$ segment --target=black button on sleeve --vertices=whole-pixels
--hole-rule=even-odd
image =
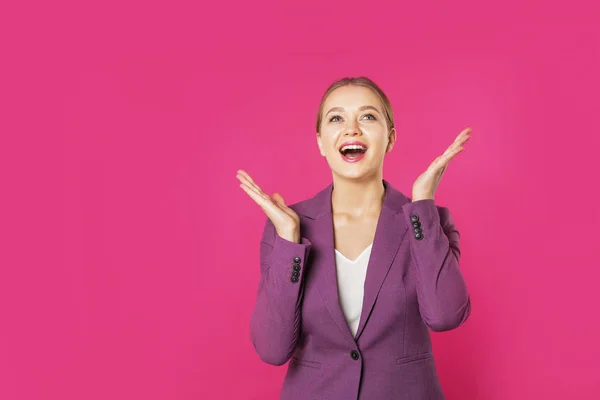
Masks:
[[[297,277],[299,276],[299,272],[297,271],[293,271],[292,276],[293,277]]]
[[[411,220],[412,222],[416,222],[419,221],[419,217],[415,214],[411,215]]]
[[[293,270],[296,271],[300,271],[301,268],[299,264],[294,264],[293,266]]]
[[[416,229],[417,228],[421,227],[421,223],[419,221],[415,221],[414,223],[413,221],[413,225]]]
[[[352,350],[350,353],[351,358],[354,360],[358,360],[359,358],[359,354],[356,350]]]
[[[291,278],[291,282],[296,283],[298,282],[299,278],[296,276],[292,276]]]
[[[295,257],[293,261],[295,262],[293,263],[299,263],[301,262],[301,258],[299,257]]]
[[[421,233],[417,233],[415,236],[415,237],[417,240],[421,240],[423,239],[423,235]]]

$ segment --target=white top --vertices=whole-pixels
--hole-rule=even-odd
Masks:
[[[364,286],[365,279],[372,246],[371,244],[354,260],[350,260],[336,249],[335,252],[338,289],[340,304],[349,327],[354,337],[358,328],[363,304]]]

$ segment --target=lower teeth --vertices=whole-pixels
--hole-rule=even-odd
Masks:
[[[350,152],[346,154],[345,157],[352,159],[354,159],[359,157],[364,153],[358,152]]]

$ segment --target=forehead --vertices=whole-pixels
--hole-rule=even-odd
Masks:
[[[371,89],[367,87],[348,85],[336,89],[329,94],[324,104],[323,111],[326,112],[333,107],[342,107],[347,110],[356,109],[365,105],[370,105],[374,106],[381,111],[382,107],[381,101],[376,93]]]

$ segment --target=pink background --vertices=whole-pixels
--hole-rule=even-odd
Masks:
[[[286,368],[262,364],[249,340],[249,320],[259,277],[258,242],[265,218],[261,211],[238,186],[235,170],[245,168],[267,192],[280,191],[290,204],[311,196],[331,181],[330,170],[316,148],[313,125],[319,100],[328,83],[344,76],[368,75],[384,88],[395,108],[400,141],[386,160],[384,177],[409,196],[413,181],[465,126],[473,126],[472,140],[449,166],[437,192],[436,203],[450,207],[462,235],[462,265],[474,307],[469,322],[455,331],[432,334],[440,377],[448,399],[597,399],[600,391],[600,348],[598,231],[599,89],[599,15],[592,2],[565,2],[555,6],[546,1],[464,2],[190,2],[18,2],[0,5],[0,97],[0,166],[2,198],[0,225],[0,399],[277,399]]]

